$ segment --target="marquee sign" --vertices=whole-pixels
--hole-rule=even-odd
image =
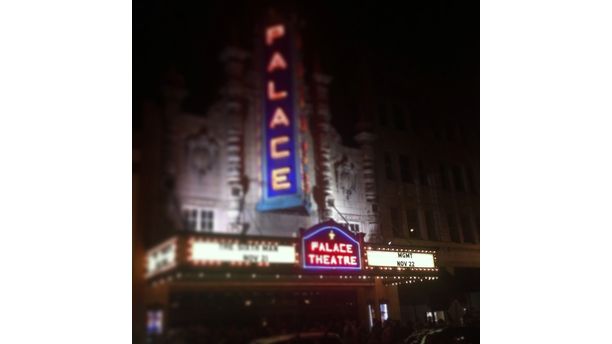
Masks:
[[[263,183],[262,198],[257,206],[257,210],[262,211],[297,207],[303,205],[300,173],[297,117],[297,113],[294,70],[295,58],[292,37],[289,32],[289,28],[283,24],[275,24],[265,28],[263,54],[263,72],[264,88],[263,116],[262,177]]]
[[[424,253],[405,251],[395,251],[367,250],[367,260],[368,266],[386,267],[415,268],[435,268],[434,253]]]
[[[193,263],[200,264],[205,264],[228,263],[238,265],[246,265],[255,264],[259,265],[280,264],[295,264],[297,260],[296,257],[296,250],[294,245],[285,245],[269,242],[249,242],[243,243],[236,241],[232,242],[204,241],[193,240],[190,245],[190,259]]]
[[[301,240],[302,250],[302,265],[304,269],[328,269],[361,270],[361,246],[358,238],[354,237],[352,233],[341,227],[333,221],[329,221],[318,225],[304,232]]]
[[[177,262],[176,256],[177,250],[177,240],[173,238],[162,243],[148,251],[146,257],[147,262],[146,273],[147,278],[174,268]]]

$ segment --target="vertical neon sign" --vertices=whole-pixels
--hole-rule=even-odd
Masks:
[[[263,110],[263,147],[262,165],[263,187],[262,198],[257,206],[257,210],[262,211],[297,207],[303,205],[299,164],[298,135],[296,122],[297,114],[294,67],[295,60],[293,43],[288,27],[283,24],[275,24],[265,28],[263,55],[264,95]]]

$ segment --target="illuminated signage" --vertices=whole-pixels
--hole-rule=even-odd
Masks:
[[[367,254],[367,263],[369,266],[386,267],[395,267],[408,268],[412,267],[419,268],[435,268],[434,255],[431,253],[423,253],[404,251],[392,251],[370,250],[366,250]]]
[[[346,269],[361,270],[361,253],[359,240],[350,233],[333,222],[330,221],[316,226],[310,229],[303,234],[302,240],[302,264],[305,269]]]
[[[151,311],[147,311],[147,333],[153,335],[153,334],[157,334],[158,335],[162,333],[163,327],[163,312],[160,310],[155,310]]]
[[[146,276],[150,277],[154,275],[168,270],[176,266],[176,249],[177,247],[175,238],[165,242],[148,251],[147,256],[147,267]]]
[[[256,264],[260,265],[277,264],[296,264],[296,251],[294,245],[281,245],[274,243],[269,243],[263,242],[259,243],[249,242],[245,243],[233,242],[197,241],[192,241],[190,258],[192,262],[205,264],[226,263],[242,265]]]
[[[298,128],[296,124],[297,112],[294,78],[294,52],[293,43],[287,27],[281,23],[266,27],[264,37],[263,60],[264,88],[263,116],[262,177],[263,183],[262,198],[257,206],[257,210],[262,211],[296,207],[304,204],[303,200],[300,179],[298,140]]]

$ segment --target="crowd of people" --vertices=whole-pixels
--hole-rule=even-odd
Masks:
[[[185,344],[190,343],[199,344],[203,343],[224,344],[241,344],[248,343],[255,339],[294,333],[318,332],[338,334],[344,344],[392,344],[403,343],[405,339],[415,332],[430,328],[448,326],[442,321],[435,323],[431,321],[424,323],[419,322],[415,323],[390,320],[382,322],[374,320],[374,324],[371,328],[368,324],[360,323],[354,320],[342,320],[344,321],[316,322],[291,326],[284,324],[266,324],[266,326],[216,326],[212,327],[196,326],[179,329],[170,329],[162,336],[151,338],[151,344]]]

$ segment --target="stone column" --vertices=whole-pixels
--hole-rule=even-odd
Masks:
[[[237,48],[228,48],[223,51],[220,58],[225,67],[226,83],[220,93],[226,120],[226,147],[227,151],[226,158],[226,181],[230,189],[229,197],[230,201],[227,213],[229,220],[229,232],[240,232],[243,226],[241,216],[244,206],[245,186],[243,182],[244,178],[244,123],[248,109],[248,101],[249,95],[245,80],[245,64],[249,54]]]
[[[368,205],[367,213],[369,220],[369,226],[367,234],[366,242],[382,242],[382,234],[381,234],[377,217],[377,202],[376,185],[374,159],[374,144],[375,136],[368,131],[363,131],[355,136],[355,140],[359,143],[362,154],[362,169],[366,201]]]
[[[164,226],[167,226],[173,230],[181,230],[183,226],[179,201],[176,192],[176,177],[177,170],[176,161],[172,149],[176,143],[180,139],[174,129],[174,118],[180,115],[182,111],[181,107],[188,94],[184,77],[172,68],[166,75],[162,88],[163,100],[163,112],[162,125],[163,129],[162,156],[164,167],[163,183],[165,212]]]
[[[332,79],[331,77],[318,73],[313,76],[314,86],[313,88],[314,94],[313,98],[315,114],[314,118],[315,122],[316,140],[315,158],[317,162],[317,194],[315,198],[318,204],[319,216],[321,220],[326,220],[332,218],[333,210],[330,204],[334,202],[331,182],[332,178],[331,157],[331,117],[328,100],[329,89],[329,85]]]

